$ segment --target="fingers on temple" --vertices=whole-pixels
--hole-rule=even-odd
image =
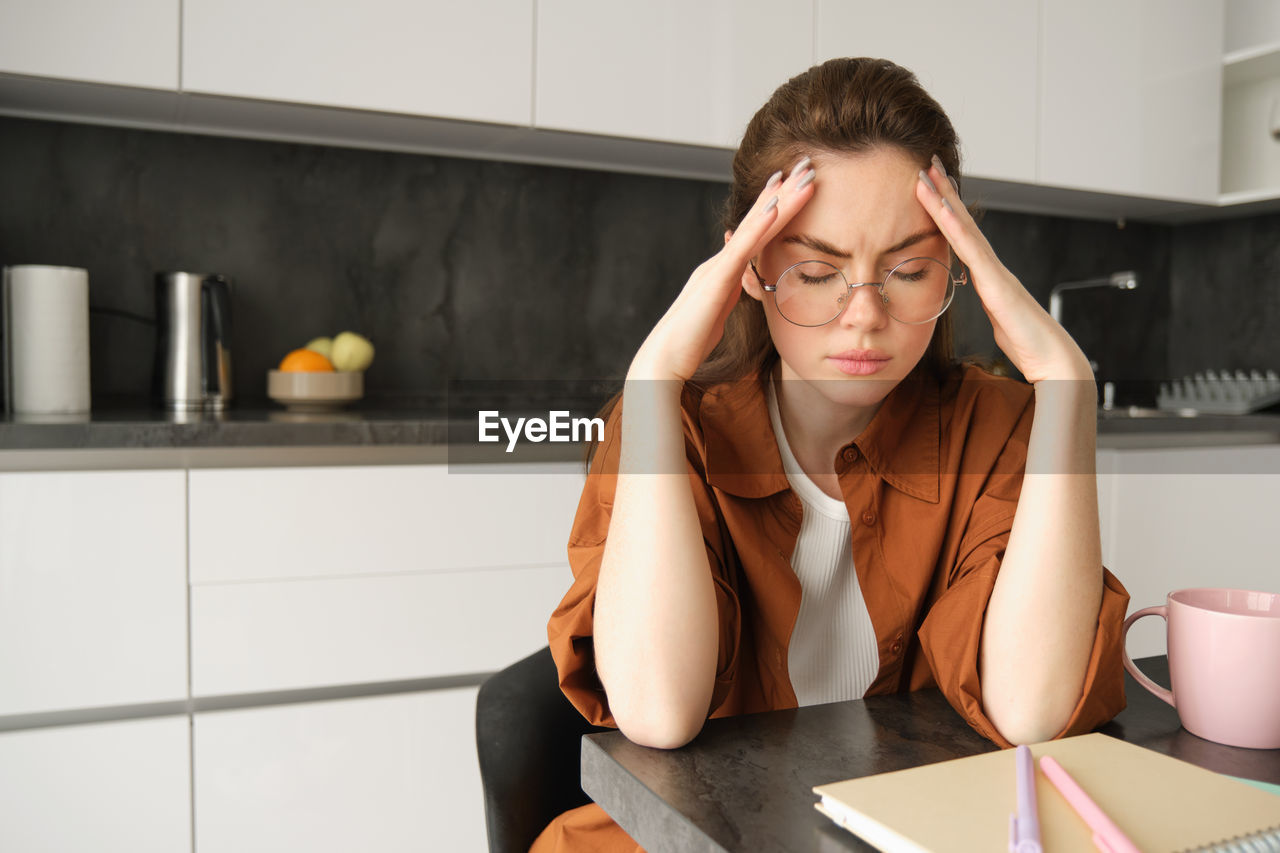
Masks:
[[[981,254],[991,253],[991,249],[959,195],[955,180],[948,175],[939,159],[935,156],[930,166],[919,173],[917,196],[942,229],[944,235],[962,261],[970,265]]]
[[[789,170],[776,172],[765,185],[752,208],[734,233],[726,247],[734,261],[744,263],[759,252],[803,206],[813,194],[816,172],[809,157],[805,157]]]

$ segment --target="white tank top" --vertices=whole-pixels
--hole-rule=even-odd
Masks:
[[[782,425],[774,386],[770,381],[767,395],[771,421],[788,481],[803,505],[802,522],[791,564],[802,586],[802,603],[789,645],[788,670],[800,706],[861,698],[880,670],[876,636],[854,569],[851,554],[851,521],[844,503],[827,495],[805,474],[791,451]]]

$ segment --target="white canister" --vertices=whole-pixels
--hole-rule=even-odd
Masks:
[[[50,415],[87,413],[90,409],[89,310],[88,272],[80,268],[36,265],[18,265],[4,268],[3,289],[6,353],[6,408],[16,414]]]

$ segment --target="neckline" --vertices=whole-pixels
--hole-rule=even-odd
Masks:
[[[833,498],[822,490],[807,474],[800,465],[789,445],[781,419],[773,377],[770,376],[766,391],[769,415],[783,465],[784,472],[789,483],[805,505],[809,506],[826,516],[849,523],[848,511],[842,499]]]

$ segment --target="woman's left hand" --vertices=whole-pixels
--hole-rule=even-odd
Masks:
[[[967,267],[983,308],[993,327],[995,342],[1029,383],[1049,379],[1094,379],[1087,359],[1077,344],[1000,261],[964,205],[937,157],[923,174],[929,178],[916,181],[916,197],[934,220],[962,263]]]

